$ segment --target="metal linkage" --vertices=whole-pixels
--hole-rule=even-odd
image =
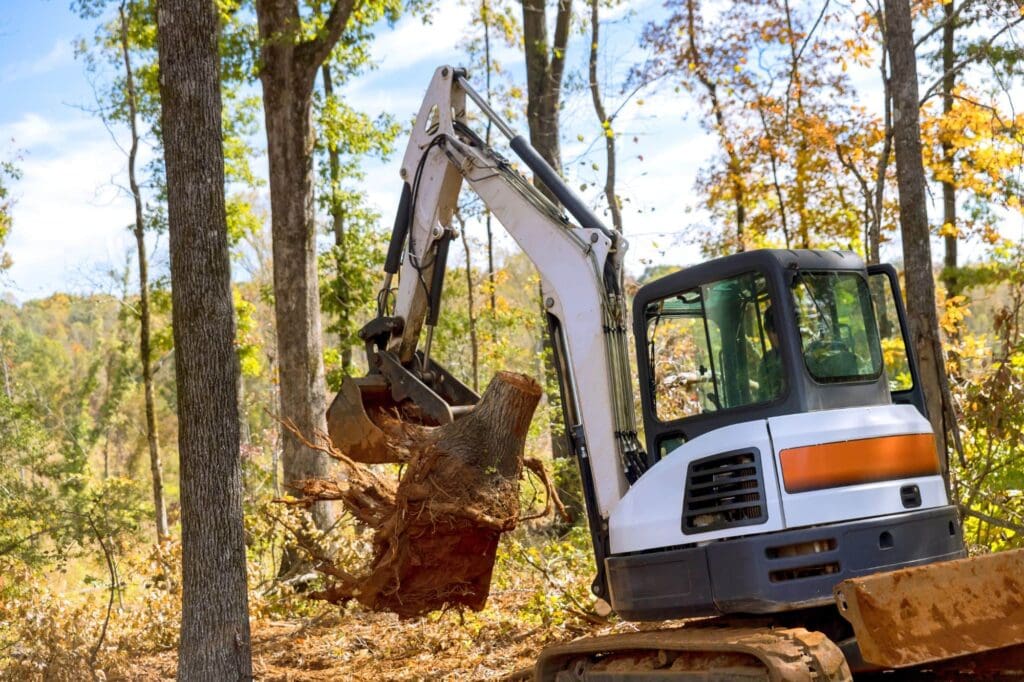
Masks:
[[[599,229],[614,242],[617,238],[615,233],[607,228],[593,211],[582,201],[580,197],[567,186],[560,176],[522,135],[515,132],[488,104],[485,98],[473,89],[463,70],[456,78],[458,84],[466,94],[494,124],[504,136],[508,138],[511,149],[549,189],[570,214],[584,227]]]

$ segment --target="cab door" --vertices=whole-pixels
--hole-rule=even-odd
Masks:
[[[928,418],[926,405],[920,383],[916,354],[909,331],[905,307],[896,270],[890,263],[867,266],[869,281],[883,353],[886,374],[893,403],[914,405],[924,417]]]

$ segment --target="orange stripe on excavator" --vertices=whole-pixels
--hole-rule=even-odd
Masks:
[[[933,434],[908,434],[854,440],[781,450],[780,457],[785,488],[788,494],[865,483],[938,474],[940,470]]]

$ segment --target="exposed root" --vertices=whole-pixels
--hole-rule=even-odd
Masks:
[[[527,456],[524,460],[524,467],[539,478],[544,489],[546,497],[544,509],[539,513],[524,517],[520,520],[531,520],[549,516],[554,508],[565,523],[571,522],[571,517],[556,493],[554,483],[540,459]]]
[[[342,465],[343,475],[339,480],[303,480],[293,486],[300,497],[287,503],[307,505],[324,500],[341,500],[356,518],[374,530],[373,552],[364,571],[355,576],[336,565],[329,557],[313,555],[319,570],[330,579],[325,589],[311,596],[338,604],[354,598],[369,609],[392,611],[406,618],[449,607],[483,608],[488,595],[497,546],[502,533],[514,529],[519,521],[519,481],[524,469],[537,475],[546,491],[545,515],[554,507],[566,517],[540,460],[523,458],[526,433],[542,389],[527,376],[503,372],[496,375],[471,414],[447,426],[431,427],[402,420],[402,411],[377,406],[344,423],[355,423],[355,458],[340,451],[324,433],[309,439],[287,421],[282,425],[307,446],[327,454]],[[366,467],[367,462],[402,462],[405,466],[397,486]],[[332,410],[342,401],[346,410],[353,409],[354,399],[351,387],[342,389]],[[387,452],[373,451],[368,447],[387,448]]]

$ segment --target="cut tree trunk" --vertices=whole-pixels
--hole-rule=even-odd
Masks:
[[[362,576],[353,576],[328,557],[318,557],[318,568],[331,578],[331,585],[313,596],[338,604],[354,598],[369,609],[413,617],[446,607],[483,608],[487,597],[500,534],[514,528],[519,520],[519,480],[524,464],[524,446],[530,422],[542,392],[538,383],[526,376],[502,371],[493,378],[474,410],[462,419],[440,427],[429,427],[404,420],[396,410],[375,409],[363,414],[357,388],[348,381],[332,409],[359,412],[365,420],[365,430],[328,448],[334,458],[341,463],[346,477],[338,480],[309,479],[296,485],[306,504],[321,500],[343,500],[350,513],[375,530],[372,559]],[[406,466],[397,486],[376,475],[362,463],[403,462]]]

